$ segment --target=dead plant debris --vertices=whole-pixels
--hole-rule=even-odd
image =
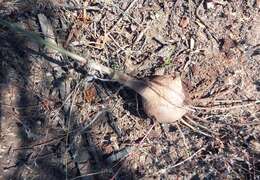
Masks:
[[[260,1],[224,0],[183,1],[107,0],[64,0],[0,1],[0,153],[0,179],[161,179],[260,179],[260,115],[259,88],[260,84],[259,9]],[[16,24],[11,30],[3,21]],[[25,31],[15,32],[14,27],[18,27]]]

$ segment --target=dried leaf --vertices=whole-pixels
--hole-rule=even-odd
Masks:
[[[78,17],[76,18],[80,21],[81,21],[86,24],[90,24],[91,22],[91,17],[86,14],[86,9],[84,9],[83,12],[79,13]]]
[[[80,12],[68,35],[67,39],[64,45],[65,48],[67,48],[69,44],[72,40],[74,37],[77,41],[80,35],[82,30],[85,30],[83,29],[87,27],[85,26],[91,23],[91,18],[87,15],[85,11],[84,11],[85,9],[84,8],[83,12]]]
[[[79,24],[82,24],[82,22],[76,22],[72,27],[69,33],[66,41],[64,45],[64,46],[66,49],[71,41],[72,41],[73,37],[75,37],[77,39],[80,33],[82,26]]]
[[[189,18],[187,16],[183,16],[180,21],[179,26],[184,29],[188,27],[189,23]]]
[[[44,99],[41,103],[42,107],[45,111],[51,111],[53,108],[53,103],[51,103],[48,99]]]
[[[93,86],[86,88],[84,92],[84,100],[88,103],[93,103],[95,101],[97,93],[95,87]]]

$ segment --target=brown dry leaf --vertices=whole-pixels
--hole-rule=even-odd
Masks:
[[[90,24],[91,22],[91,17],[87,15],[88,14],[84,11],[86,11],[84,8],[83,12],[81,12],[77,18],[80,22],[81,21],[86,24]]]
[[[87,15],[84,11],[84,9],[82,13],[81,11],[78,16],[69,33],[66,41],[64,45],[65,48],[67,48],[69,44],[72,40],[73,38],[78,39],[80,35],[80,32],[85,28],[87,27],[85,26],[91,23],[91,18],[88,16]]]
[[[48,99],[44,99],[41,103],[42,106],[44,110],[49,111],[51,111],[52,110],[54,105],[53,106],[53,102],[49,101]]]
[[[66,49],[71,41],[72,41],[73,37],[75,37],[77,39],[79,35],[81,30],[81,25],[80,27],[79,22],[76,22],[72,27],[69,33],[66,41],[64,45],[64,46]]]
[[[88,103],[93,103],[95,101],[97,93],[95,87],[93,86],[91,86],[87,88],[84,90],[84,100]]]
[[[183,16],[180,21],[179,26],[184,29],[188,27],[189,23],[189,18],[187,16]]]

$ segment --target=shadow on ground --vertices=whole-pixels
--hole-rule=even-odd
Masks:
[[[32,78],[34,75],[31,71],[34,65],[32,55],[33,51],[28,52],[28,42],[15,34],[1,27],[0,50],[0,60],[0,113],[1,141],[0,166],[1,170],[0,177],[4,179],[67,179],[71,179],[85,174],[79,173],[86,163],[89,167],[89,173],[104,171],[101,175],[95,175],[83,177],[77,179],[108,179],[115,175],[119,166],[111,167],[111,164],[106,163],[104,158],[107,157],[95,144],[91,142],[92,136],[90,132],[72,133],[67,137],[65,131],[60,127],[50,127],[49,122],[51,121],[49,115],[45,113],[42,104],[46,98],[43,91],[49,91],[48,89],[44,89],[46,84],[42,84],[42,89],[38,92],[34,92],[34,82]],[[82,138],[82,145],[87,149],[90,156],[85,162],[80,163],[73,158],[79,147],[75,147],[75,138],[79,136]],[[36,10],[36,11],[23,13],[16,14],[12,14],[12,19],[20,18],[25,19],[36,17],[38,13],[49,13],[52,11]],[[122,167],[117,175],[118,179],[133,179],[134,175],[131,169]],[[71,122],[75,124],[78,114],[72,110],[71,113]],[[65,121],[66,112],[63,110],[61,114],[63,120]],[[46,62],[51,60],[54,62],[57,60],[46,57]],[[45,82],[44,76],[39,83]],[[54,14],[48,14],[48,16],[54,16]],[[36,86],[40,87],[38,83]]]

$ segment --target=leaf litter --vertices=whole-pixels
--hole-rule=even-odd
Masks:
[[[35,49],[36,53],[28,52],[21,40],[14,49],[14,42],[6,28],[1,27],[1,39],[4,51],[0,54],[3,59],[1,63],[1,73],[1,131],[1,162],[0,167],[4,170],[0,177],[9,179],[16,170],[18,178],[34,178],[40,176],[49,179],[66,179],[89,178],[108,179],[112,178],[133,179],[162,178],[167,179],[182,178],[230,178],[255,179],[259,178],[259,92],[257,88],[259,65],[259,60],[257,41],[259,24],[255,15],[259,10],[258,3],[234,1],[227,2],[223,1],[181,2],[134,1],[123,3],[119,1],[88,1],[86,9],[83,2],[62,1],[63,5],[39,3],[35,1],[26,8],[20,6],[10,9],[0,8],[1,18],[5,17],[10,21],[27,23],[26,18],[28,14],[35,27],[34,32],[41,30],[45,37],[55,37],[54,43],[59,46],[67,41],[69,54],[57,48],[50,53],[59,54],[48,61]],[[63,27],[73,27],[75,11],[67,10],[78,6],[77,13],[82,14],[84,18],[89,17],[88,25],[78,32],[76,39],[81,38],[79,44],[67,39],[71,31]],[[170,53],[159,53],[158,47],[166,47],[176,45]],[[38,23],[39,12],[43,13],[51,23]],[[90,47],[89,42],[98,42],[106,36],[101,48]],[[42,31],[44,25],[53,31],[51,36]],[[32,71],[29,76],[25,69],[34,68],[37,61],[38,71]],[[60,82],[51,93],[49,85],[53,82]],[[15,101],[8,100],[6,92],[11,92]],[[152,78],[163,67],[163,75]],[[161,58],[170,59],[166,67],[162,62]],[[39,103],[34,110],[30,108],[35,101]],[[53,64],[54,60],[60,60],[64,65]],[[183,17],[188,17],[189,22],[181,22]],[[134,72],[128,71],[129,66],[134,67]],[[109,69],[116,64],[117,71]],[[99,21],[91,20],[100,15]],[[120,71],[127,71],[129,75],[124,74]],[[4,1],[2,7],[8,7]],[[46,9],[41,11],[40,5]],[[90,61],[84,66],[86,60]]]

